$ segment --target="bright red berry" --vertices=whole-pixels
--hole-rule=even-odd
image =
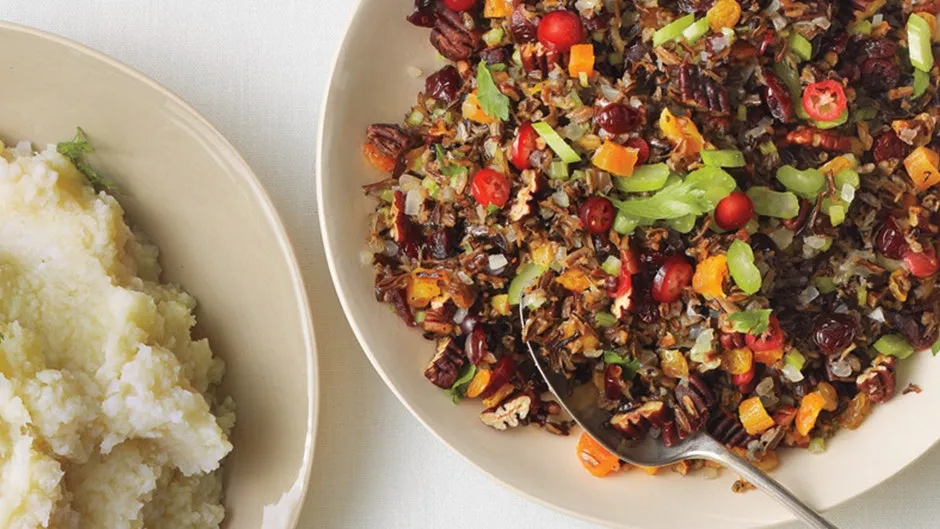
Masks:
[[[579,209],[579,217],[585,230],[593,234],[604,234],[609,231],[613,223],[616,213],[615,209],[612,203],[609,199],[599,196],[592,196],[585,201]]]
[[[903,261],[905,266],[911,274],[919,278],[926,278],[935,274],[940,268],[936,254],[932,246],[925,246],[923,252],[915,252],[908,248],[903,252]]]
[[[771,315],[769,321],[768,329],[758,335],[748,333],[745,337],[747,346],[753,351],[758,352],[779,349],[783,347],[785,337],[778,320],[775,315]]]
[[[444,2],[449,9],[456,11],[466,11],[472,8],[476,4],[478,0],[444,0]]]
[[[738,191],[730,194],[721,200],[717,205],[714,216],[716,224],[721,228],[727,230],[737,230],[743,228],[750,220],[754,213],[754,207],[750,198],[743,192]]]
[[[684,256],[680,255],[673,255],[667,259],[658,271],[653,280],[651,292],[654,300],[664,303],[670,303],[677,300],[680,296],[683,289],[691,283],[694,271],[692,266]]]
[[[584,29],[579,16],[575,13],[565,10],[557,10],[543,16],[538,28],[538,39],[544,46],[561,53],[566,53],[575,45],[584,40]]]
[[[509,198],[510,190],[510,184],[503,174],[491,169],[482,169],[474,175],[472,180],[471,189],[473,195],[477,202],[485,207],[490,205],[494,205],[501,208],[506,204]]]

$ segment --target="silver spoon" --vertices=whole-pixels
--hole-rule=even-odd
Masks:
[[[809,527],[820,529],[838,529],[782,485],[746,460],[734,454],[703,429],[670,447],[655,439],[648,439],[638,444],[628,443],[619,431],[605,426],[611,416],[596,406],[595,394],[590,392],[574,391],[568,379],[554,372],[546,358],[536,352],[523,334],[523,339],[538,369],[551,391],[568,414],[592,437],[622,460],[637,466],[658,467],[669,465],[686,459],[706,459],[730,468],[752,484],[786,507]],[[518,305],[523,329],[527,328],[523,301]]]

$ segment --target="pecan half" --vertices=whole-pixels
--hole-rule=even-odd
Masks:
[[[662,427],[668,417],[667,413],[669,409],[662,401],[650,401],[637,408],[628,412],[614,415],[610,420],[612,426],[624,433],[625,437],[632,439],[637,439],[643,436],[652,427]]]
[[[769,71],[764,71],[763,76],[766,87],[765,94],[765,99],[767,106],[774,118],[783,123],[787,123],[791,120],[793,113],[792,100],[789,92],[777,75]]]
[[[691,374],[688,379],[677,386],[675,390],[675,396],[678,404],[683,410],[690,420],[700,424],[707,420],[710,410],[716,403],[716,399],[713,393],[704,381],[697,375]]]
[[[851,152],[860,154],[863,150],[863,146],[858,138],[844,136],[836,132],[825,130],[820,130],[813,127],[803,126],[799,126],[785,136],[784,143],[788,145],[795,145],[818,148],[826,151],[837,152]]]
[[[896,383],[896,358],[884,355],[880,355],[873,360],[872,365],[856,378],[856,385],[859,391],[868,395],[873,402],[880,403],[887,401],[894,395]]]
[[[454,329],[453,319],[455,312],[453,305],[448,304],[444,304],[436,308],[432,307],[426,311],[425,320],[421,323],[425,331],[444,336],[450,334]]]
[[[523,423],[528,416],[532,405],[532,398],[528,395],[524,394],[520,394],[514,397],[510,397],[497,406],[485,410],[480,414],[480,418],[483,423],[497,430],[503,431],[509,428],[516,427]]]
[[[535,170],[526,170],[521,173],[521,177],[525,180],[525,185],[520,188],[511,206],[508,214],[511,221],[517,222],[533,213],[535,200],[537,195],[547,184],[544,179]]]
[[[905,143],[914,147],[918,147],[926,145],[930,142],[938,119],[926,113],[922,113],[913,119],[907,120],[894,120],[891,125],[898,138]]]
[[[413,140],[409,134],[397,125],[377,123],[369,126],[367,129],[367,140],[374,146],[384,155],[399,162],[405,150],[413,144]]]
[[[468,60],[481,46],[482,42],[480,33],[475,29],[468,29],[468,21],[473,19],[465,18],[463,13],[459,13],[445,8],[440,10],[433,30],[430,35],[431,44],[446,58],[455,61]]]
[[[456,347],[452,339],[448,337],[440,339],[437,344],[437,352],[425,370],[424,375],[429,381],[440,388],[445,389],[451,388],[457,379],[459,370],[465,365],[466,359],[460,349]]]
[[[745,446],[752,438],[745,430],[743,426],[737,418],[729,413],[720,413],[708,425],[707,430],[713,437],[725,445],[735,447]]]
[[[540,43],[528,43],[521,46],[520,54],[523,68],[529,74],[535,74],[534,77],[542,78],[548,74],[556,65],[561,65],[562,55],[556,51],[548,49]]]
[[[730,112],[730,100],[728,90],[715,80],[704,73],[696,66],[686,62],[679,67],[678,86],[681,99],[687,104],[713,112],[726,114]]]

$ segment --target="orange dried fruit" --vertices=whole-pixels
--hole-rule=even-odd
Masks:
[[[371,166],[380,171],[385,172],[392,172],[398,163],[393,159],[381,153],[377,147],[371,143],[367,142],[362,145],[362,152],[364,157]]]
[[[769,415],[761,402],[759,397],[752,397],[741,402],[738,409],[740,421],[749,435],[758,435],[775,425],[774,420]]]
[[[796,423],[796,428],[797,432],[806,437],[815,426],[819,415],[825,404],[825,399],[819,392],[812,392],[805,395],[801,400],[800,406],[797,412]]]
[[[692,283],[694,291],[704,296],[708,299],[720,298],[724,297],[723,284],[728,275],[727,258],[723,255],[715,255],[707,258],[698,264],[694,273]]]
[[[577,445],[577,450],[578,458],[584,468],[597,477],[603,477],[620,469],[620,463],[619,458],[601,445],[587,433],[582,433]]]

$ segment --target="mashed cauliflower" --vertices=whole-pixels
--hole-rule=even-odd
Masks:
[[[224,373],[224,362],[214,357],[206,340],[192,340],[194,299],[174,285],[160,284],[156,248],[142,241],[124,222],[122,208],[112,196],[95,192],[71,162],[56,152],[55,145],[36,155],[27,143],[0,152],[0,527],[10,529],[45,528],[123,528],[174,529],[218,527],[222,520],[220,461],[233,449],[227,438],[234,423],[234,405],[230,399],[220,400],[214,392]]]

